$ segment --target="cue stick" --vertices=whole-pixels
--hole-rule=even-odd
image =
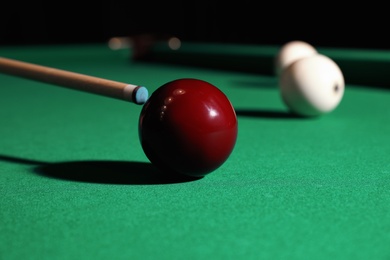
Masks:
[[[43,66],[11,59],[2,57],[0,57],[0,72],[11,75],[47,83],[82,91],[110,97],[123,100],[137,104],[144,104],[148,98],[148,91],[145,87],[136,85],[119,82],[81,74],[63,70]]]

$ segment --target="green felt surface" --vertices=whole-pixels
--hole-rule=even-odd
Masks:
[[[226,93],[236,110],[239,122],[238,140],[232,155],[219,169],[201,179],[193,181],[163,179],[146,158],[139,143],[137,125],[141,106],[109,98],[0,74],[0,260],[29,259],[390,259],[390,93],[388,89],[362,85],[347,84],[344,97],[339,107],[331,113],[316,119],[293,118],[289,115],[279,96],[276,78],[271,75],[148,62],[130,62],[128,50],[113,52],[103,45],[2,47],[0,55],[114,80],[145,85],[151,92],[168,81],[183,77],[199,78],[214,84]]]

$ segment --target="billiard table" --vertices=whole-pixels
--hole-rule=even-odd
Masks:
[[[0,46],[0,56],[6,57],[98,77],[146,86],[151,94],[165,83],[177,78],[196,78],[210,82],[222,90],[234,106],[238,121],[237,141],[229,158],[216,170],[201,178],[170,178],[160,173],[144,154],[138,137],[138,121],[142,106],[132,103],[8,75],[0,74],[0,259],[303,259],[390,259],[390,94],[388,76],[390,69],[390,51],[384,50],[331,48],[318,47],[318,51],[336,60],[345,75],[346,87],[342,101],[335,110],[319,117],[304,118],[292,115],[280,98],[277,79],[273,72],[273,60],[280,46],[183,42],[178,50],[172,50],[162,41],[151,46],[143,57],[133,57],[134,48],[112,50],[102,43],[86,44],[11,46]]]

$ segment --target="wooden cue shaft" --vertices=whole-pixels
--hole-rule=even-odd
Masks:
[[[62,70],[24,62],[2,57],[0,57],[0,72],[11,75],[47,83],[82,91],[110,97],[127,101],[137,104],[144,104],[148,98],[148,90],[144,87],[100,78]]]

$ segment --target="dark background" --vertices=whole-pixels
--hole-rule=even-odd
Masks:
[[[96,1],[87,5],[79,1],[36,1],[22,2],[14,1],[1,4],[0,14],[0,45],[64,44],[102,42],[106,42],[110,37],[119,36],[129,36],[145,33],[154,33],[174,35],[184,40],[195,41],[259,44],[281,44],[291,40],[304,40],[318,47],[363,48],[390,49],[389,28],[389,20],[387,12],[387,7],[365,2],[362,6],[357,3],[344,7],[341,3],[321,2],[302,3],[294,2],[280,2],[238,1],[231,4],[227,2],[209,1],[205,3],[190,1],[183,1],[179,3],[164,1],[144,1],[140,2],[130,1]]]

